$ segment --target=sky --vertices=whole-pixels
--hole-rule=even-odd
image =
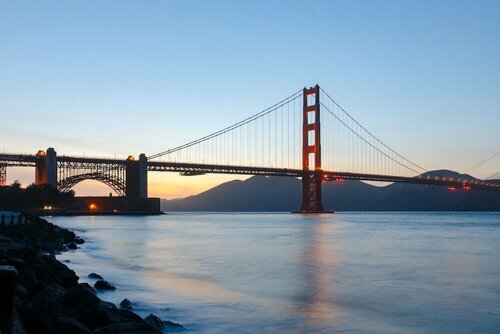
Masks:
[[[0,1],[0,149],[4,152],[34,153],[53,146],[60,155],[79,155],[105,157],[122,157],[154,154],[198,138],[253,115],[303,87],[318,83],[361,123],[389,146],[428,170],[447,168],[484,178],[500,171],[500,1],[492,1],[137,1]],[[193,195],[236,176],[214,175],[186,177],[165,173],[149,173],[149,196],[171,198]],[[107,194],[110,188],[92,181],[84,181],[75,188],[78,195]],[[8,169],[8,182],[18,179],[24,184],[33,182],[34,171],[30,169]]]

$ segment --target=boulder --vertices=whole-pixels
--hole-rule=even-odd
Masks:
[[[132,303],[126,298],[120,302],[120,307],[124,309],[129,309],[129,310],[133,308]]]
[[[45,287],[33,295],[25,299],[19,307],[19,311],[24,324],[28,332],[39,333],[51,333],[55,332],[54,326],[56,326],[56,318],[64,316],[65,311],[62,305],[62,300],[66,291],[62,287],[55,284],[51,284],[45,286]]]
[[[100,290],[115,290],[116,288],[115,286],[111,285],[108,281],[101,279],[94,284],[94,288]]]
[[[90,278],[95,279],[103,279],[103,277],[95,273],[91,273],[87,276]]]
[[[91,332],[91,334],[151,334],[161,334],[162,332],[153,329],[143,322],[120,322],[118,323],[114,323],[110,325],[97,329]]]
[[[72,317],[58,317],[53,321],[53,325],[51,329],[51,333],[59,333],[64,334],[68,333],[75,334],[86,334],[90,333],[90,330],[76,319]]]
[[[19,258],[13,257],[7,257],[7,258],[1,261],[1,265],[8,265],[13,266],[18,270],[24,267],[26,267],[27,263],[25,260]]]
[[[91,330],[108,325],[112,322],[107,311],[107,305],[97,297],[93,288],[88,283],[80,283],[66,292],[63,302],[64,306],[72,309],[79,321]]]
[[[28,291],[25,287],[20,284],[16,284],[16,295],[20,297],[20,298],[24,298],[24,297],[28,296],[29,292]]]
[[[78,248],[76,243],[75,242],[71,242],[69,243],[65,246],[69,249],[70,249],[74,250]]]
[[[85,242],[85,240],[79,237],[76,237],[74,241],[76,244],[81,245],[79,244],[84,244]]]
[[[9,238],[2,235],[0,235],[0,243],[5,243],[12,244],[13,242],[13,240]]]
[[[111,307],[106,307],[105,309],[112,322],[138,322],[143,323],[144,321],[140,316],[129,310],[121,309],[116,308],[114,305]]]
[[[165,329],[165,325],[162,319],[161,319],[155,315],[151,314],[149,314],[144,320],[150,327],[161,332]]]
[[[39,283],[36,277],[34,270],[30,267],[27,267],[20,270],[19,271],[17,282],[23,286],[29,291],[37,290],[36,289]]]
[[[57,260],[53,255],[49,257],[44,257],[42,263],[39,265],[32,266],[37,274],[38,279],[42,280],[53,281],[57,283],[66,288],[74,286],[78,284],[78,280],[79,278],[73,270],[71,270],[65,265]]]
[[[166,321],[164,322],[165,328],[168,332],[171,331],[176,331],[185,330],[185,327],[177,323],[170,321]]]

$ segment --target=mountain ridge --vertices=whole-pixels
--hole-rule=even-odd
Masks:
[[[345,180],[341,182],[328,182],[323,184],[322,191],[325,209],[339,211],[500,211],[500,192],[483,190],[463,190],[449,191],[446,187],[400,183],[394,183],[380,187],[356,180]],[[254,176],[245,180],[234,180],[223,183],[199,194],[180,199],[162,200],[162,211],[209,211],[227,212],[287,211],[297,210],[300,206],[302,185],[300,179],[287,177],[271,176]],[[459,178],[474,178],[469,175],[443,169],[424,173],[423,176],[447,176]]]

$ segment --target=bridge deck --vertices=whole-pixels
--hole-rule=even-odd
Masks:
[[[500,190],[500,183],[494,182],[487,182],[475,179],[461,179],[446,177],[441,177],[421,176],[411,177],[384,175],[368,174],[344,172],[328,171],[320,171],[325,181],[331,181],[341,179],[368,181],[394,182],[443,186],[457,188],[492,190]],[[196,164],[165,162],[156,162],[148,161],[148,171],[167,172],[178,172],[187,175],[197,175],[213,173],[222,174],[256,175],[275,176],[283,176],[302,177],[306,172],[301,169],[289,169],[269,168],[255,167]]]
[[[301,169],[294,169],[272,168],[241,166],[200,164],[153,161],[148,161],[148,171],[155,172],[176,172],[186,175],[219,174],[254,175],[275,176],[302,177],[306,172]],[[325,181],[330,181],[339,179],[369,181],[394,182],[441,186],[470,189],[496,190],[500,190],[500,182],[489,181],[485,181],[474,179],[461,179],[446,177],[418,176],[414,177],[368,174],[331,171],[317,171],[322,174]],[[37,160],[36,155],[10,154],[0,154],[0,163],[9,166],[34,167]],[[101,158],[58,156],[56,161],[65,163],[69,162],[109,165],[124,165],[128,162],[125,160]]]

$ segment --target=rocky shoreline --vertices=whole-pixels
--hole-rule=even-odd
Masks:
[[[14,266],[18,273],[14,304],[14,326],[13,333],[52,333],[57,334],[76,333],[108,334],[127,333],[136,333],[155,334],[163,332],[166,325],[183,327],[169,322],[164,322],[153,314],[143,319],[131,311],[126,302],[120,308],[111,303],[99,299],[94,288],[86,283],[79,283],[79,278],[74,271],[56,259],[55,254],[66,250],[77,248],[77,244],[85,241],[76,236],[74,232],[61,228],[42,219],[38,218],[29,224],[21,224],[0,226],[0,266]],[[105,282],[98,285],[104,286]]]

